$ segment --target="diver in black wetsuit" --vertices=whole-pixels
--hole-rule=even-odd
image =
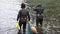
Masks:
[[[29,13],[27,9],[25,9],[25,4],[23,3],[22,2],[21,7],[23,9],[20,10],[17,16],[17,22],[19,20],[20,29],[22,25],[23,23],[23,34],[25,34],[26,29],[26,25],[27,21],[30,21],[30,17]],[[19,30],[18,34],[21,34],[20,30]]]
[[[39,22],[42,27],[43,17],[43,12],[44,10],[41,5],[37,5],[35,9],[34,7],[34,11],[36,11],[36,26],[38,26]]]

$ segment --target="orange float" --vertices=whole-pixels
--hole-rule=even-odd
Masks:
[[[35,27],[31,27],[31,31],[32,33],[36,33],[37,31]]]

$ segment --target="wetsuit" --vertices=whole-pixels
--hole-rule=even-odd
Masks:
[[[30,16],[28,10],[24,9],[21,9],[18,14],[17,18],[17,22],[19,20],[20,29],[23,23],[23,32],[25,32],[26,26],[27,19],[28,16],[28,20],[30,20]],[[22,22],[21,18],[25,18],[26,18],[26,21]],[[23,20],[24,20],[25,19],[23,19]]]
[[[36,11],[36,26],[38,26],[39,22],[42,27],[43,17],[43,10],[45,10],[41,7],[37,7],[33,10]]]

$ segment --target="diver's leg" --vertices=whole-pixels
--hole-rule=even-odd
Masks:
[[[38,26],[39,21],[37,17],[36,19],[36,25],[38,28]]]
[[[19,24],[20,28],[21,29],[22,24],[19,20]],[[19,29],[18,34],[21,34],[21,30],[20,30]]]
[[[40,24],[42,28],[43,23],[43,19],[40,19]]]
[[[23,34],[26,34],[26,23],[27,22],[23,23]]]

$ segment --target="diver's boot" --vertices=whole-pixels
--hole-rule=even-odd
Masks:
[[[21,34],[21,30],[20,31],[19,29],[18,34]]]
[[[26,34],[25,28],[23,31],[23,34]]]
[[[23,34],[26,34],[26,32],[23,32]]]

